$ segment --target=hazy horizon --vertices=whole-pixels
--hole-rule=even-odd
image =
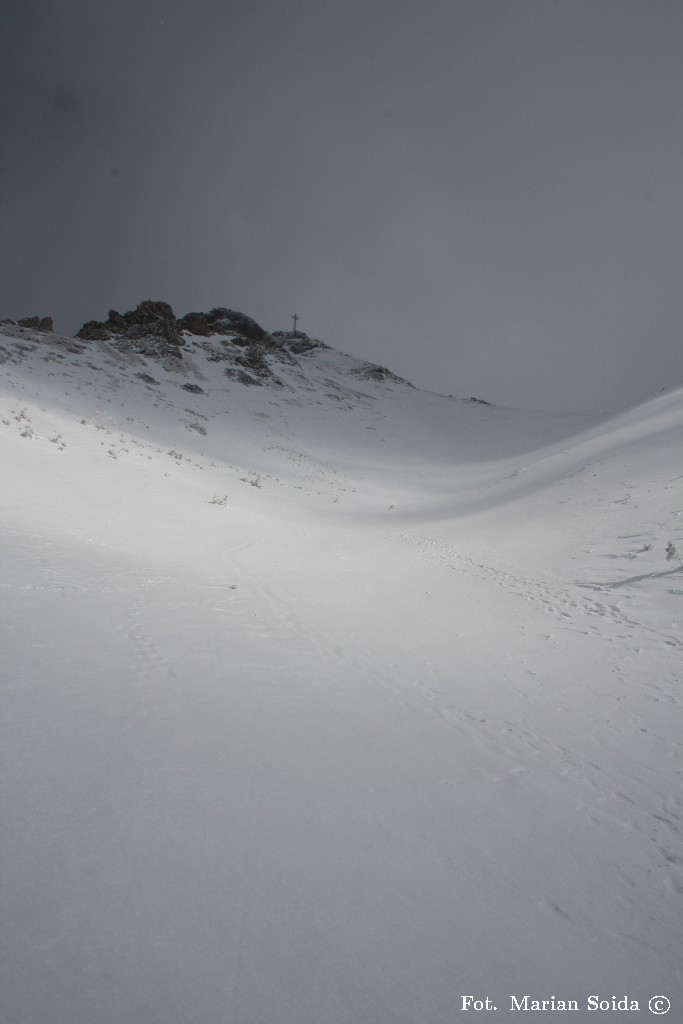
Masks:
[[[269,330],[287,329],[295,312],[301,329],[350,354],[384,364],[421,387],[522,407],[594,412],[618,411],[682,381],[683,136],[680,112],[683,11],[679,3],[632,0],[559,4],[548,0],[405,3],[315,3],[119,2],[116,6],[72,0],[6,4],[2,96],[4,226],[0,318],[52,314],[57,330],[70,334],[113,307],[125,312],[146,298],[166,300],[179,313],[222,305],[247,313]]]

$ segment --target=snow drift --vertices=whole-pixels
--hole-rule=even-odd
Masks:
[[[116,337],[70,338],[6,324],[0,342],[0,447],[3,463],[0,517],[3,718],[2,727],[3,1020],[47,1024],[252,1024],[447,1024],[461,1012],[463,996],[490,998],[502,1014],[511,998],[579,1000],[573,1020],[595,1020],[587,999],[636,999],[644,1016],[650,996],[667,996],[681,1016],[681,810],[680,570],[663,558],[667,540],[681,545],[681,392],[673,392],[607,422],[518,412],[422,392],[389,373],[293,333],[246,339],[223,317],[221,335],[182,333],[182,356],[118,343]],[[633,1019],[633,1012],[615,1009],[609,1020]]]

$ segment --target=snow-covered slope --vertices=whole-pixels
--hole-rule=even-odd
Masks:
[[[290,334],[263,351],[260,385],[241,382],[231,340],[188,336],[181,361],[155,360],[106,341],[79,341],[9,326],[0,340],[0,522],[3,713],[2,730],[3,1021],[49,1024],[185,1024],[402,1024],[453,1022],[465,997],[490,998],[506,1018],[511,998],[577,1000],[573,1021],[594,1020],[587,997],[610,1000],[609,1020],[644,1020],[651,996],[672,999],[671,1021],[682,1014],[681,604],[683,573],[663,558],[668,539],[682,546],[682,395],[676,391],[608,422],[522,413],[421,392],[385,372]],[[612,1010],[612,997],[637,1000],[642,1014]]]

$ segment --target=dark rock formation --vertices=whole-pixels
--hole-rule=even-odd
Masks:
[[[20,319],[16,323],[16,325],[23,328],[52,333],[54,329],[52,317],[42,317],[34,316]],[[14,325],[15,321],[9,320],[2,322]]]
[[[272,333],[273,340],[278,344],[285,347],[295,355],[303,354],[317,348],[326,349],[330,347],[319,340],[308,336],[305,332],[295,331],[286,332],[282,331]]]
[[[139,304],[137,308],[122,315],[115,310],[110,310],[106,322],[88,321],[75,336],[87,340],[110,340],[119,343],[117,347],[128,348],[141,354],[159,357],[181,357],[181,348],[185,343],[178,330],[176,318],[170,305],[160,301],[145,300]]]
[[[271,338],[266,331],[251,318],[241,313],[218,306],[207,313],[193,312],[187,314],[178,320],[178,329],[195,335],[208,336],[216,334],[231,335],[237,335],[254,342],[265,342]]]
[[[304,339],[297,339],[289,345],[289,351],[296,355],[303,354],[317,348],[322,347],[321,343],[317,343],[312,339],[306,338]]]
[[[247,386],[259,386],[264,382],[257,377],[252,376],[244,370],[237,367],[229,367],[224,371],[226,376],[229,378]]]
[[[414,387],[411,384],[399,376],[390,371],[385,367],[375,364],[367,363],[359,367],[355,372],[356,376],[364,380],[387,381]]]
[[[269,368],[263,350],[253,344],[249,347],[244,355],[238,355],[235,359],[236,363],[243,366],[248,369],[262,375],[268,372]]]
[[[237,355],[234,360],[237,365],[243,367],[249,374],[255,378],[254,383],[261,383],[265,381],[278,386],[282,386],[282,382],[273,374],[266,357],[263,346],[253,344],[248,348],[244,354]]]
[[[75,336],[82,339],[111,341],[116,347],[131,350],[140,354],[158,358],[169,357],[182,358],[181,348],[186,344],[183,333],[206,337],[218,334],[230,336],[235,344],[250,349],[256,344],[272,347],[276,344],[268,333],[251,318],[241,313],[220,306],[206,313],[192,312],[177,320],[170,305],[164,302],[145,300],[134,310],[122,314],[115,310],[110,310],[106,321],[88,321]]]
[[[190,312],[178,320],[178,325],[179,329],[198,336],[210,336],[213,332],[207,318],[207,314],[198,312]]]

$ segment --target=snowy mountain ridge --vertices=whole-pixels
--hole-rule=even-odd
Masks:
[[[268,333],[249,316],[219,306],[206,313],[193,312],[177,319],[169,303],[145,300],[135,309],[123,314],[110,310],[106,321],[88,321],[77,333],[73,341],[54,334],[51,317],[29,317],[18,321],[6,320],[0,322],[9,336],[63,348],[76,355],[87,350],[78,341],[105,341],[121,353],[133,353],[159,360],[167,369],[181,371],[193,368],[187,358],[192,349],[202,348],[211,361],[226,363],[225,374],[245,385],[269,384],[282,387],[282,382],[272,373],[271,363],[297,364],[296,357],[312,350],[328,348],[324,343],[299,331]],[[348,357],[349,371],[363,378],[392,379],[400,383],[407,383],[384,367]]]
[[[153,304],[86,327],[91,337],[63,338],[40,325],[0,324],[0,546],[2,862],[7,895],[0,974],[0,1018],[49,1024],[187,1024],[451,1023],[469,995],[509,1010],[511,998],[578,1000],[572,1021],[594,1022],[588,998],[636,1000],[645,1014],[651,997],[665,995],[679,1018],[683,1009],[680,957],[683,890],[680,569],[664,557],[668,540],[683,548],[683,391],[674,391],[608,421],[522,412],[420,391],[390,373],[292,331],[269,335],[243,315],[223,308],[173,321]]]
[[[29,387],[62,405],[69,385],[82,393],[96,394],[108,405],[124,408],[125,403],[110,396],[117,393],[142,399],[151,420],[165,421],[165,413],[174,412],[188,429],[197,429],[186,419],[194,410],[181,407],[181,390],[196,396],[197,416],[205,421],[239,411],[245,417],[251,411],[251,433],[264,425],[255,421],[270,418],[285,420],[287,407],[317,406],[320,416],[309,419],[302,439],[315,445],[323,421],[344,412],[363,420],[355,429],[346,423],[362,449],[373,448],[372,440],[358,431],[376,431],[379,420],[397,420],[436,415],[435,431],[451,433],[446,444],[465,454],[474,439],[476,455],[503,456],[521,448],[544,446],[555,438],[576,432],[587,419],[498,410],[479,399],[458,400],[420,391],[384,367],[337,352],[301,331],[268,333],[248,316],[220,307],[207,314],[193,312],[177,320],[168,303],[144,301],[135,310],[122,315],[112,310],[106,322],[89,321],[73,339],[52,332],[50,318],[29,318],[19,323],[5,321],[0,324],[0,360],[9,381],[32,380]],[[394,427],[393,439],[383,435],[384,457],[399,446],[404,456],[413,447],[422,448],[417,429],[412,443]],[[321,431],[327,445],[339,443],[337,422]],[[378,409],[384,399],[394,406],[393,415]],[[267,388],[263,393],[244,394],[243,386]],[[511,434],[506,428],[512,417],[517,429]],[[434,454],[432,439],[424,456]],[[68,406],[78,412],[77,399]]]

